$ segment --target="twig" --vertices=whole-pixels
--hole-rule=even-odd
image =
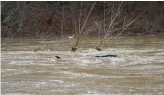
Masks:
[[[101,22],[100,25],[95,21],[94,22],[98,28],[99,29],[98,40],[98,46],[100,42],[100,36],[101,26]]]
[[[80,10],[79,23],[79,34],[80,32],[80,28],[81,24],[80,26],[81,22],[81,14],[82,2],[81,2],[80,6]]]
[[[9,1],[7,1],[1,5],[1,10],[2,8],[2,7]],[[1,3],[2,3],[2,2],[1,1]]]
[[[125,25],[124,26],[124,27],[121,32],[117,34],[118,35],[113,38],[115,39],[124,32],[127,28],[128,27],[133,23],[143,14],[147,11],[147,9],[145,10],[141,13],[133,20],[129,23]]]
[[[86,18],[80,31],[80,35],[81,34],[86,24],[91,13],[95,6],[97,2],[94,2],[92,5],[92,6]]]
[[[105,32],[105,10],[106,12],[105,7],[105,0],[104,3],[104,34]]]
[[[9,14],[7,18],[4,19],[2,23],[4,22],[7,22],[11,15],[20,7],[18,5],[16,9],[15,7],[15,10],[14,10]],[[7,21],[6,21],[6,20],[7,20]]]

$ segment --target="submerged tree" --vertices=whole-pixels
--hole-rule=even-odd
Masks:
[[[123,7],[124,9],[127,4],[122,1],[120,2],[114,2],[114,1],[111,3],[109,3],[106,5],[104,1],[104,15],[103,13],[104,17],[103,22],[104,26],[100,25],[96,22],[94,23],[98,26],[99,30],[101,30],[103,26],[104,29],[103,28],[104,34],[103,34],[101,39],[102,40],[98,40],[98,46],[97,44],[96,48],[98,51],[102,50],[101,48],[103,43],[107,44],[106,43],[106,38],[110,36],[112,33],[116,32],[116,34],[115,38],[116,38],[120,35],[132,25],[142,14],[146,12],[147,9],[146,9],[138,14],[139,15],[134,16],[130,21],[128,17],[133,14],[134,14],[137,8],[137,5],[135,9],[128,13],[124,12]],[[106,6],[108,6],[108,8],[106,9],[105,5]],[[100,33],[99,35],[99,39],[100,39]],[[108,19],[105,18],[108,16]],[[109,11],[106,11],[107,9]]]
[[[72,5],[72,19],[73,17],[72,21],[74,25],[75,40],[75,42],[71,49],[71,51],[76,51],[77,49],[77,47],[79,43],[81,38],[85,35],[87,31],[84,31],[84,29],[89,18],[91,14],[91,13],[93,10],[96,4],[96,2],[93,3],[86,17],[85,18],[84,23],[83,21],[82,27],[80,27],[81,25],[81,10],[79,13],[79,29],[78,30],[80,31],[77,31],[77,25],[76,16],[75,12],[77,3],[75,1]],[[80,5],[80,11],[82,7],[82,1]]]

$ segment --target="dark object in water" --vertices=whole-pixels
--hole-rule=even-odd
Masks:
[[[35,48],[34,52],[38,51],[36,50]]]
[[[41,50],[40,46],[39,48],[34,49],[34,52],[40,51]]]
[[[60,57],[58,56],[54,56],[58,59],[60,59]]]
[[[103,50],[98,47],[94,48],[99,51],[101,51]]]
[[[117,55],[96,55],[98,56],[94,56],[97,57],[117,57]]]
[[[72,47],[71,50],[72,51],[74,52],[78,49],[76,47]]]

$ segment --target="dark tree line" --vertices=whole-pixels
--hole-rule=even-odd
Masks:
[[[55,2],[47,1],[36,2],[30,1],[15,2],[13,1],[2,1],[1,4],[1,33],[2,37],[11,37],[9,38],[18,37],[33,37],[37,38],[44,37],[48,38],[51,37],[65,37],[66,35],[70,35],[75,34],[76,40],[75,45],[72,47],[75,49],[77,45],[80,38],[88,35],[93,36],[97,36],[101,38],[98,47],[100,47],[104,39],[112,35],[118,36],[121,35],[135,35],[142,34],[140,35],[151,34],[155,34],[164,33],[164,1],[150,2],[137,2],[133,1],[123,2],[119,1],[111,2],[113,1],[90,2],[86,2],[79,1],[75,2],[71,2],[53,1]]]

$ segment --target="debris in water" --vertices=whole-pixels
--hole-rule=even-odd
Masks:
[[[39,48],[34,49],[34,52],[40,51],[41,50],[40,46]]]
[[[101,51],[103,50],[98,47],[94,48],[99,51]]]
[[[74,52],[78,49],[76,47],[72,47],[71,50],[72,51]]]
[[[117,55],[96,55],[98,56],[94,56],[97,57],[117,57]]]
[[[58,59],[60,59],[62,57],[56,56],[54,56]]]

